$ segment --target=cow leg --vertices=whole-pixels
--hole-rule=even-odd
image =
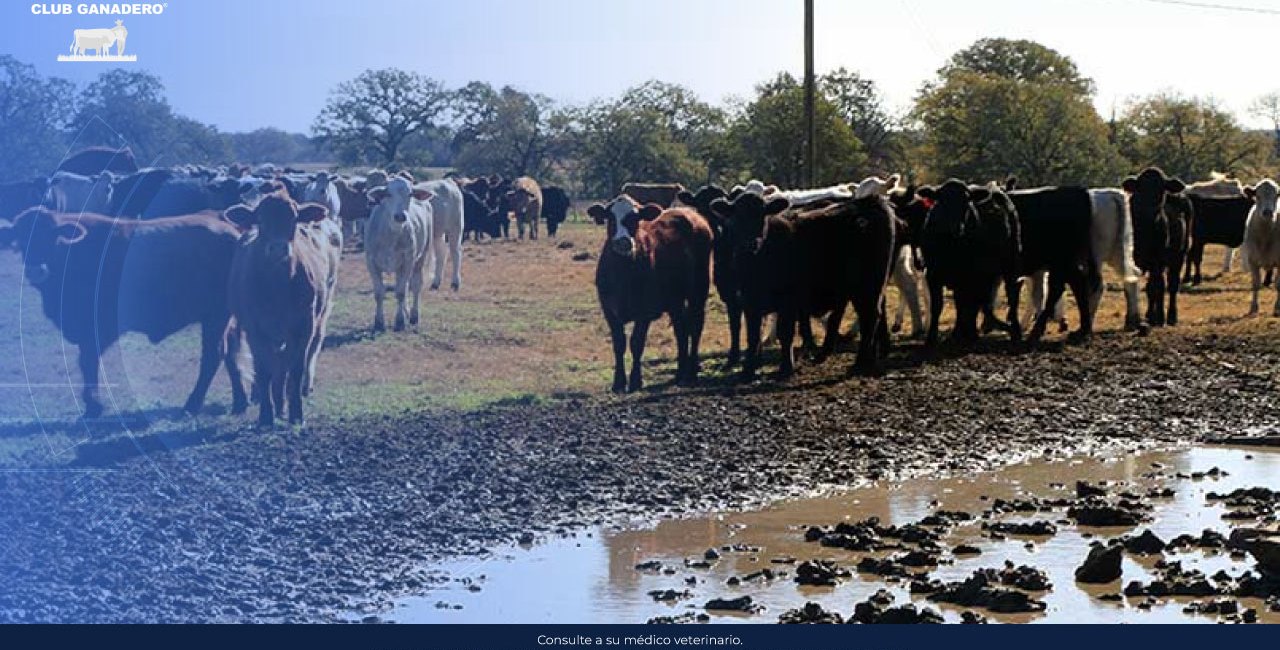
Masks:
[[[1236,250],[1228,246],[1225,249],[1222,274],[1225,275],[1231,272]]]
[[[608,323],[614,357],[614,378],[612,388],[613,393],[624,393],[626,389],[625,357],[627,342],[624,324],[610,319]]]
[[[1046,305],[1052,305],[1062,298],[1065,290],[1065,283],[1060,273],[1052,272],[1049,275],[1048,289]],[[1028,337],[1028,343],[1035,344],[1040,341],[1047,327],[1048,321],[1051,316],[1051,310],[1045,308],[1038,316],[1031,332]]]
[[[808,315],[801,313],[797,314],[794,310],[780,310],[776,317],[776,332],[781,352],[781,361],[777,375],[780,380],[792,376],[795,372],[795,365],[794,342],[798,321],[809,321]]]
[[[295,341],[290,343],[287,360],[289,364],[286,379],[286,387],[288,395],[288,417],[290,425],[302,426],[304,422],[302,396],[302,388],[304,377],[309,371],[308,356],[308,346],[292,344],[299,342]],[[309,344],[312,337],[308,337]]]
[[[1195,268],[1198,260],[1197,251],[1202,253],[1203,249],[1199,243],[1193,241],[1192,245],[1186,254],[1185,263],[1184,267],[1180,266],[1179,268],[1184,268],[1182,275],[1182,282],[1191,284],[1196,276],[1196,272]]]
[[[695,384],[701,371],[700,362],[700,340],[704,330],[706,313],[705,304],[705,298],[695,298],[688,307],[689,331],[689,375],[686,380]]]
[[[688,322],[683,306],[675,306],[668,310],[677,348],[677,368],[675,376],[675,383],[683,386],[688,370],[688,355],[689,351],[688,340]]]
[[[884,318],[883,303],[868,296],[858,296],[853,299],[854,310],[858,318],[859,334],[859,342],[857,355],[851,370],[852,374],[864,376],[873,376],[882,372],[880,356],[877,352],[881,342],[879,332]]]
[[[910,268],[911,262],[909,255],[904,254],[894,273],[895,285],[899,288],[900,296],[894,331],[900,331],[902,320],[902,311],[904,304],[910,311],[912,322],[912,338],[918,339],[924,337],[924,326],[918,277]]]
[[[642,368],[642,360],[650,322],[639,318],[634,325],[630,339],[630,347],[632,358],[632,366],[627,388],[628,392],[637,392],[643,387]]]
[[[448,246],[446,241],[441,233],[434,233],[430,248],[432,256],[433,270],[432,281],[430,285],[430,290],[437,291],[441,284],[443,277]]]
[[[370,274],[373,294],[375,302],[375,314],[373,326],[373,331],[376,333],[385,331],[384,307],[385,287],[381,271],[375,267],[372,263],[368,263],[368,269]]]
[[[403,331],[406,327],[406,322],[408,318],[408,312],[406,306],[407,291],[410,284],[410,277],[419,277],[414,269],[407,273],[397,273],[395,282],[394,291],[397,303],[396,308],[396,315],[393,327],[394,331]],[[416,284],[421,287],[421,280],[419,279]]]
[[[1168,281],[1168,309],[1166,323],[1171,326],[1177,325],[1178,321],[1178,314],[1177,299],[1181,284],[1176,270],[1170,273]],[[1197,274],[1197,284],[1199,281],[1198,272]]]
[[[273,362],[270,388],[276,417],[284,418],[286,409],[285,386],[290,364],[285,351],[276,351],[272,354]]]
[[[1022,289],[1022,278],[1011,274],[1004,279],[1005,291],[1009,305],[1006,317],[1008,325],[1008,329],[1012,342],[1021,343],[1023,336],[1023,329],[1019,318],[1020,304]]]
[[[407,280],[407,288],[411,295],[412,304],[408,316],[409,324],[416,326],[419,322],[420,312],[419,305],[424,284],[426,259],[424,255],[414,266]],[[403,322],[398,315],[397,320],[397,330],[403,330]],[[405,287],[401,286],[398,278],[398,290],[403,294]],[[403,312],[403,297],[400,304]]]
[[[101,417],[104,409],[97,396],[99,377],[100,354],[93,341],[86,341],[79,346],[78,360],[83,382],[82,393],[82,398],[84,402],[84,419],[95,419]]]
[[[825,360],[833,354],[840,335],[839,333],[843,318],[846,309],[846,305],[842,303],[841,305],[830,312],[827,317],[824,328],[824,338],[823,343],[817,355],[817,360]]]
[[[740,342],[742,323],[742,309],[735,299],[734,301],[726,302],[726,310],[728,313],[730,336],[730,348],[727,355],[725,366],[725,370],[730,369],[737,365],[741,355]]]
[[[259,410],[258,425],[264,427],[273,426],[275,413],[274,395],[271,386],[273,379],[272,367],[275,357],[268,344],[259,337],[251,337],[250,344],[253,360],[255,380],[255,392],[259,402]]]
[[[1147,315],[1147,321],[1152,326],[1163,326],[1165,322],[1164,309],[1165,275],[1165,269],[1161,268],[1151,270],[1146,288],[1148,304]],[[1173,273],[1177,273],[1180,267],[1174,267]]]
[[[1093,328],[1093,315],[1092,305],[1097,285],[1101,285],[1101,277],[1097,276],[1082,269],[1076,269],[1068,279],[1068,283],[1077,305],[1080,322],[1080,329],[1068,335],[1068,342],[1085,343],[1091,339]]]
[[[1126,304],[1126,314],[1124,331],[1135,331],[1141,329],[1142,325],[1142,321],[1140,313],[1139,283],[1137,279],[1125,280],[1123,286]]]
[[[813,331],[811,318],[806,314],[799,317],[797,324],[801,340],[802,353],[809,358],[816,359],[820,354]],[[775,323],[775,338],[778,338],[777,331],[781,324]]]
[[[752,310],[746,312],[746,344],[742,374],[744,381],[753,379],[760,363],[761,345],[761,334],[763,314]]]
[[[530,232],[530,240],[537,240],[539,236],[539,230],[538,223],[539,215],[535,213],[529,224]]]
[[[1276,286],[1276,300],[1273,307],[1273,316],[1280,317],[1280,286]]]
[[[1274,277],[1274,268],[1267,268],[1265,274],[1263,282],[1263,287],[1269,287],[1272,285]]]
[[[459,291],[462,283],[462,275],[461,271],[463,250],[462,252],[462,242],[460,236],[455,234],[450,237],[449,245],[452,269],[452,275],[451,288],[454,292]]]
[[[1260,310],[1260,301],[1259,296],[1262,285],[1261,279],[1261,269],[1251,264],[1250,267],[1252,296],[1248,316],[1253,316],[1258,314]]]
[[[518,235],[518,239],[523,241],[525,236],[525,221],[521,216],[517,215],[516,220]]]
[[[241,364],[241,352],[243,344],[243,335],[238,325],[232,323],[228,327],[225,334],[224,357],[224,364],[231,385],[232,395],[232,413],[237,415],[243,414],[248,408],[248,401],[244,385],[244,379]]]
[[[939,325],[940,317],[943,306],[943,292],[944,288],[941,280],[931,275],[926,275],[929,292],[929,302],[930,315],[926,339],[926,347],[933,347],[937,345],[939,337]]]
[[[201,330],[201,354],[197,381],[184,406],[184,411],[188,414],[193,416],[198,414],[202,407],[208,390],[224,352],[225,338],[227,324],[226,320],[202,323]]]

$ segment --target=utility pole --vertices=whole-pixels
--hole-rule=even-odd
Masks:
[[[814,68],[814,0],[804,0],[804,88],[805,96],[804,103],[806,138],[805,173],[808,188],[816,187],[816,134],[815,101],[816,88]]]

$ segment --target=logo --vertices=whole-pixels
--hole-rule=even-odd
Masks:
[[[61,62],[109,61],[114,62],[132,62],[137,60],[136,55],[125,55],[125,49],[128,32],[121,20],[116,20],[114,27],[103,29],[74,29],[69,55],[61,55],[56,58]],[[114,46],[115,54],[110,53]]]

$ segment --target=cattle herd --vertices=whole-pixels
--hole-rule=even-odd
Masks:
[[[627,183],[616,198],[586,211],[606,232],[596,271],[597,294],[611,336],[616,393],[641,389],[643,353],[651,321],[669,315],[677,346],[676,383],[693,384],[699,375],[700,343],[712,284],[726,307],[730,336],[727,364],[749,378],[759,371],[767,316],[775,316],[782,377],[796,370],[795,337],[816,362],[832,354],[849,304],[857,317],[858,347],[852,373],[882,374],[891,339],[909,309],[913,334],[936,346],[945,291],[950,290],[956,314],[951,338],[964,342],[996,329],[1021,342],[1020,296],[1030,279],[1034,317],[1026,342],[1038,342],[1052,320],[1064,327],[1065,290],[1075,297],[1079,327],[1068,339],[1087,342],[1103,294],[1102,265],[1109,265],[1121,276],[1126,302],[1126,330],[1177,324],[1180,285],[1199,281],[1205,244],[1226,245],[1228,270],[1237,247],[1252,277],[1251,315],[1259,310],[1259,292],[1280,262],[1279,186],[1267,179],[1251,186],[1220,176],[1191,186],[1150,167],[1111,190],[1076,187],[1017,189],[1015,179],[976,185],[953,179],[934,186],[903,185],[900,175],[817,189],[784,190],[755,180],[728,190],[710,184],[692,192],[677,184]],[[571,209],[568,192],[527,178],[460,177],[418,182],[409,173],[377,171],[357,176],[260,166],[138,168],[129,149],[90,148],[68,157],[51,177],[0,185],[0,244],[21,251],[25,276],[41,295],[43,312],[78,349],[86,417],[102,414],[97,388],[101,354],[127,332],[138,332],[157,342],[194,323],[201,327],[199,375],[184,410],[197,413],[220,363],[231,380],[235,413],[259,402],[259,423],[303,422],[303,398],[313,389],[343,252],[362,249],[372,283],[374,332],[385,330],[384,303],[388,290],[395,294],[394,330],[416,325],[429,263],[432,290],[442,286],[448,257],[451,289],[461,289],[463,241],[501,238],[538,239],[541,225],[553,237]],[[887,316],[886,287],[892,283],[902,296],[892,326]],[[253,360],[252,389],[238,359],[246,341]],[[1147,310],[1141,315],[1138,283],[1146,276]],[[824,320],[824,341],[815,341],[813,319]],[[1009,309],[1002,315],[995,310],[1001,290]]]

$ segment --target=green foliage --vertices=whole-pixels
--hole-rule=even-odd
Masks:
[[[456,155],[452,164],[462,172],[470,174],[499,173],[509,177],[529,176],[546,178],[553,166],[563,162],[571,147],[569,136],[571,121],[567,113],[558,109],[547,96],[525,93],[510,87],[495,90],[488,84],[473,82],[456,93],[456,109],[461,119],[452,143]]]
[[[1269,149],[1265,137],[1245,133],[1234,116],[1211,100],[1184,96],[1171,93],[1161,93],[1134,102],[1125,111],[1117,126],[1117,140],[1121,150],[1137,169],[1150,165],[1158,165],[1168,173],[1191,181],[1206,178],[1214,171],[1235,173],[1264,163]]]
[[[784,73],[757,88],[757,97],[746,106],[732,128],[731,136],[747,166],[745,175],[784,187],[795,188],[804,187],[805,135],[803,86],[792,77]],[[868,160],[860,142],[833,102],[824,94],[820,94],[815,105],[817,152],[815,181],[819,186],[859,180]]]
[[[312,127],[314,134],[325,141],[343,163],[348,164],[375,163],[386,165],[401,161],[400,150],[406,139],[430,127],[446,108],[448,96],[439,82],[417,73],[390,68],[366,71],[354,79],[340,84],[333,92]]]
[[[65,151],[62,135],[62,130],[72,113],[70,101],[74,94],[74,85],[62,79],[41,77],[32,66],[22,63],[8,55],[0,55],[0,151],[5,152],[0,158],[0,179],[26,178],[47,173],[54,168]]]
[[[955,55],[939,72],[939,79],[921,89],[913,114],[923,133],[924,158],[931,161],[933,180],[954,177],[975,181],[1001,179],[1012,173],[1028,185],[1057,183],[1111,185],[1128,167],[1109,140],[1108,129],[1091,102],[1092,81],[1081,77],[1072,61],[1034,42],[985,39]]]
[[[841,67],[818,78],[818,86],[822,94],[833,106],[838,114],[848,125],[866,150],[870,171],[889,173],[899,170],[903,155],[903,142],[897,131],[897,121],[884,106],[884,101],[874,81]]]

